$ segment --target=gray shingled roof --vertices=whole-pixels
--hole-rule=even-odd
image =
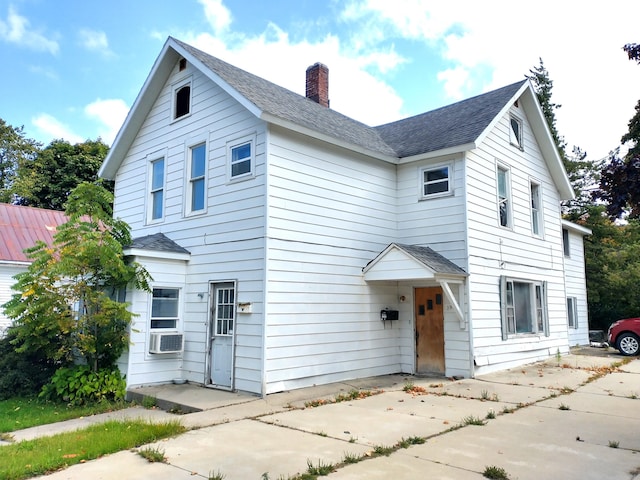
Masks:
[[[407,254],[415,258],[430,269],[436,273],[443,274],[468,275],[463,269],[428,247],[395,243],[394,245],[396,246]]]
[[[419,115],[384,125],[375,128],[386,142],[401,158],[471,143],[475,141],[506,104],[527,80],[523,80],[514,84]]]
[[[189,254],[190,252],[167,237],[162,232],[154,234],[136,238],[132,240],[132,244],[128,248],[140,249],[156,251],[161,251],[175,253],[185,253]]]
[[[381,139],[377,131],[366,125],[341,114],[332,109],[321,106],[316,102],[227,63],[174,38],[173,40],[191,54],[243,96],[262,111],[293,123],[382,154],[395,157],[396,153]]]
[[[323,106],[309,99],[236,67],[172,37],[174,41],[192,55],[263,112],[315,131],[383,155],[400,158],[470,143],[479,136],[526,80],[508,86],[470,99],[423,114],[377,127],[371,127]]]

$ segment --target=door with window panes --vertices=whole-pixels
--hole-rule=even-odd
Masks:
[[[233,388],[233,380],[232,376],[233,368],[235,317],[235,287],[233,283],[211,284],[211,299],[209,321],[210,342],[209,355],[209,383],[217,387],[228,389]]]

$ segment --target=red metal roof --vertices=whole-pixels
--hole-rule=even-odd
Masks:
[[[37,240],[41,240],[50,245],[56,231],[56,227],[66,222],[67,218],[63,212],[51,210],[0,203],[0,261],[27,262],[31,261],[24,255],[23,250],[33,246]]]

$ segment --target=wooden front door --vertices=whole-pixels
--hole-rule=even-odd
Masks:
[[[444,336],[443,293],[441,287],[430,287],[428,288],[416,288],[414,296],[415,300],[415,306],[416,369],[416,373],[428,373],[445,375]]]

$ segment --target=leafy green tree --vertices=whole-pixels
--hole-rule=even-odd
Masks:
[[[131,242],[129,227],[122,221],[112,217],[112,194],[101,186],[85,182],[74,189],[68,197],[66,213],[69,218],[68,222],[59,227],[52,246],[39,242],[27,252],[32,262],[28,270],[16,276],[17,282],[13,288],[17,292],[5,306],[6,315],[13,320],[14,343],[18,352],[38,352],[62,366],[78,363],[86,364],[94,372],[104,368],[111,368],[128,345],[128,329],[132,316],[125,303],[117,301],[117,293],[128,285],[149,291],[148,274],[138,263],[127,263],[123,255],[123,247]]]
[[[640,222],[634,219],[623,225],[616,225],[605,213],[605,206],[591,206],[588,215],[584,216],[585,221],[584,225],[592,230],[592,235],[586,238],[585,246],[586,271],[589,308],[589,322],[590,328],[606,330],[613,321],[622,318],[637,316],[640,312]]]
[[[24,131],[23,127],[14,127],[6,123],[4,120],[0,119],[0,202],[7,203],[11,203],[13,199],[12,188],[17,172],[19,164],[32,160],[38,151],[40,146],[36,141],[25,137]]]
[[[56,210],[64,210],[67,199],[71,191],[79,184],[84,181],[92,182],[97,180],[97,173],[110,148],[99,139],[73,145],[64,140],[54,140],[46,147],[38,152],[34,157],[19,162],[12,191],[18,198],[18,203],[31,206]],[[111,184],[105,184],[106,188],[112,191]]]
[[[631,218],[640,218],[640,99],[635,108],[635,113],[628,123],[629,130],[621,137],[621,143],[628,148],[627,153],[621,159],[618,151],[611,153],[607,164],[603,169],[599,188],[593,195],[596,200],[604,201],[607,205],[607,213],[612,218],[626,217]],[[634,60],[640,64],[640,44],[627,44],[623,48],[627,53],[630,60]]]

